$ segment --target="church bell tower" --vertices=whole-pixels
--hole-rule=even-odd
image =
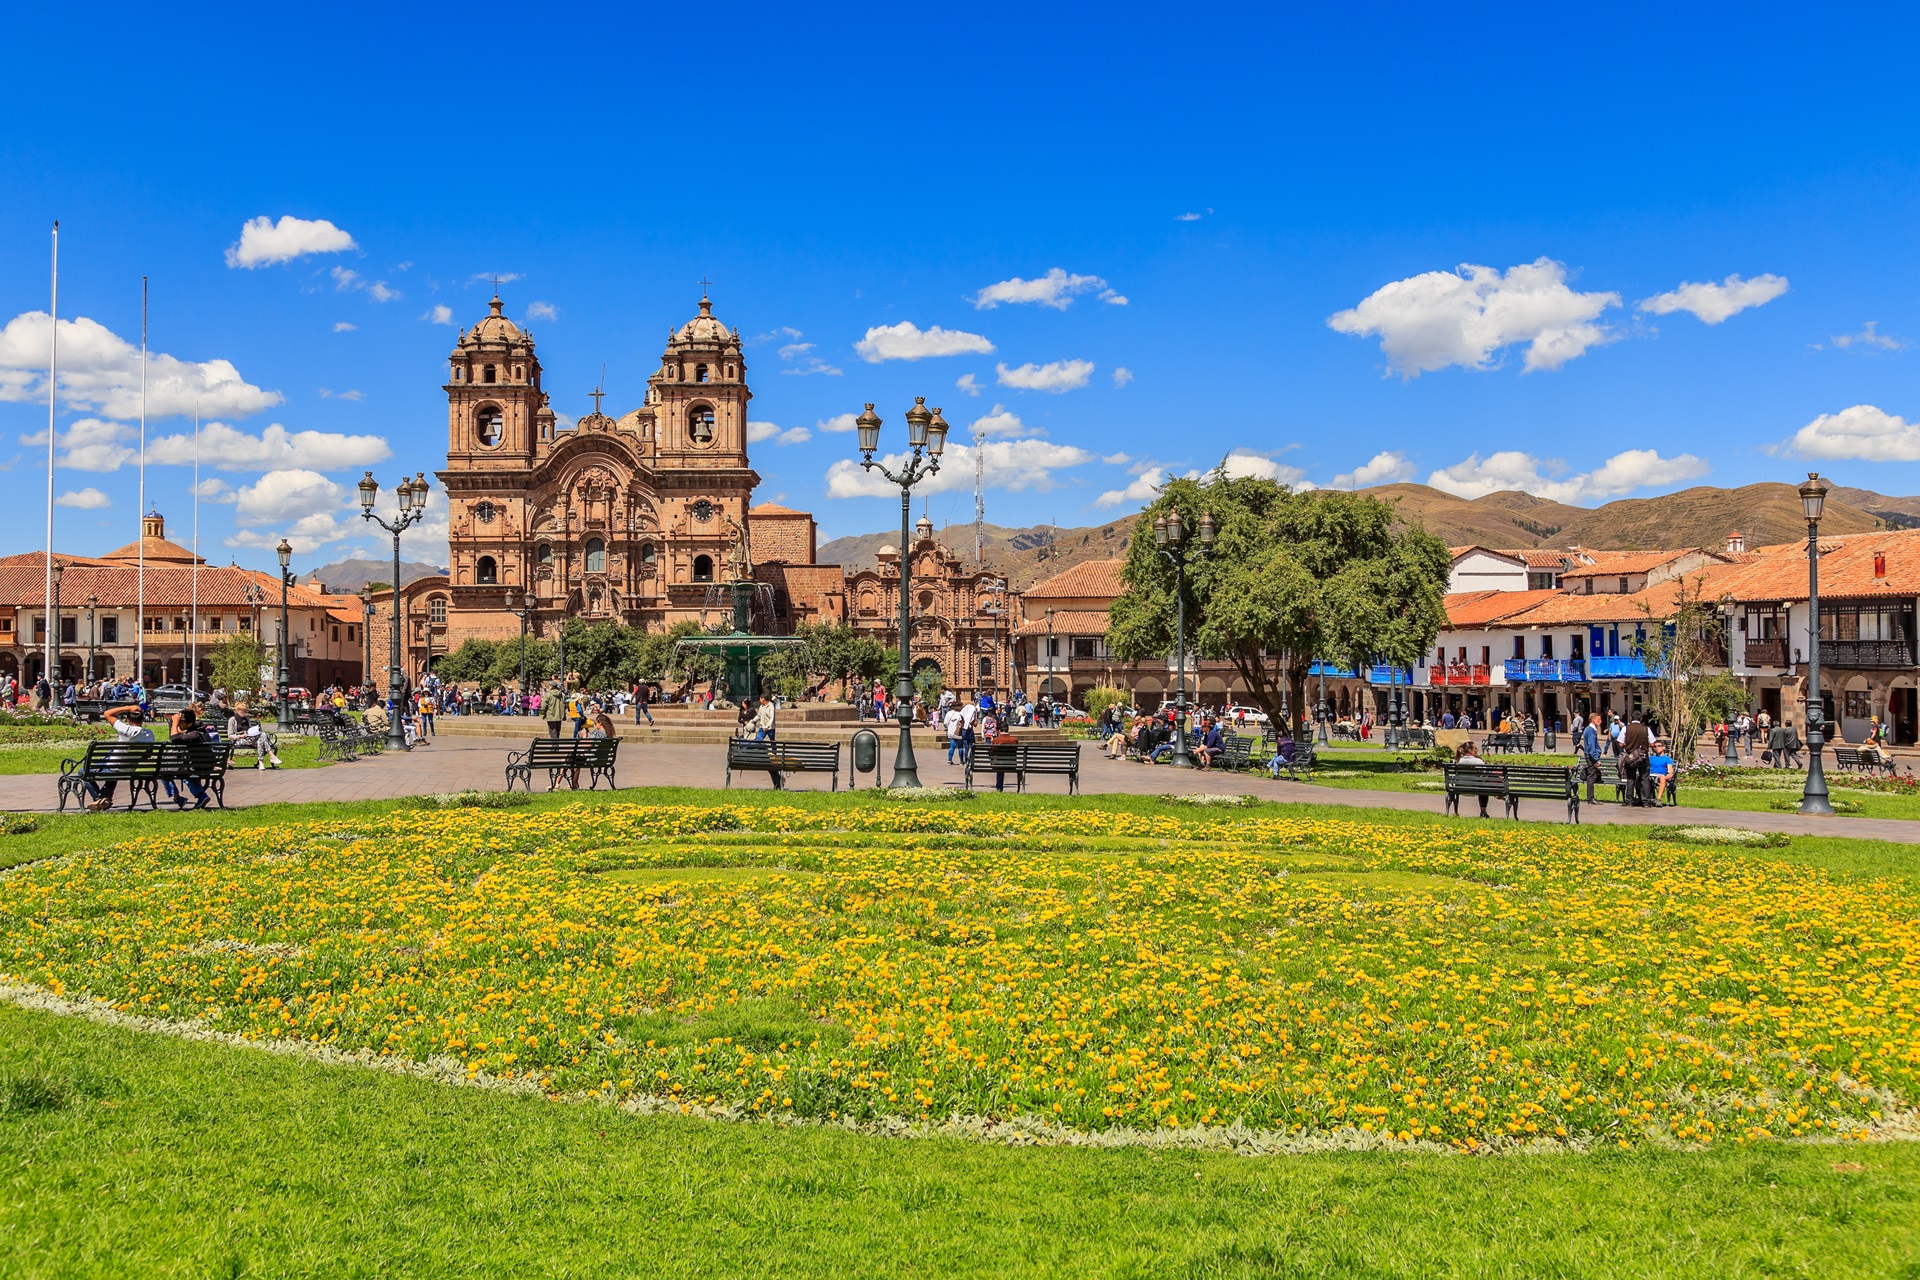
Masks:
[[[522,470],[532,463],[539,440],[551,440],[554,418],[541,384],[541,369],[531,337],[503,315],[502,302],[496,293],[487,316],[461,335],[450,358],[450,380],[445,387],[449,404],[448,468],[467,470]]]

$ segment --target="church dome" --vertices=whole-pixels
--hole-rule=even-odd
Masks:
[[[713,317],[710,299],[703,297],[699,305],[699,314],[684,325],[674,334],[675,343],[725,343],[735,339],[725,325]]]
[[[501,343],[514,343],[524,340],[524,334],[512,321],[504,316],[502,300],[497,295],[491,300],[489,315],[481,320],[467,336],[474,342]]]
[[[881,559],[893,558],[898,556],[898,550],[891,544],[885,544],[880,547],[877,553],[877,557]]]

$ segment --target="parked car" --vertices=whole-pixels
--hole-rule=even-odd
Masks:
[[[165,684],[152,690],[149,695],[150,701],[157,705],[177,706],[183,708],[193,701],[205,701],[209,695],[203,692],[197,692],[189,686],[182,684]]]
[[[1246,722],[1263,724],[1268,723],[1269,717],[1266,712],[1256,707],[1243,705],[1230,705],[1225,710],[1223,719],[1238,722],[1243,714]]]

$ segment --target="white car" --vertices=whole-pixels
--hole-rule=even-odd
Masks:
[[[1266,712],[1256,707],[1250,706],[1231,705],[1226,708],[1222,718],[1227,721],[1234,722],[1239,722],[1243,713],[1246,722],[1263,724],[1268,723],[1269,717]]]

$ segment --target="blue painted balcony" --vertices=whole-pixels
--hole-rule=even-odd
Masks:
[[[1368,669],[1368,682],[1373,685],[1388,685],[1409,686],[1413,683],[1411,669],[1382,664],[1377,664]]]
[[[1508,683],[1531,682],[1580,682],[1585,680],[1584,663],[1580,660],[1535,659],[1510,659],[1505,661],[1505,676]]]
[[[1592,679],[1652,679],[1656,673],[1649,668],[1643,657],[1623,655],[1612,657],[1591,657],[1587,662]]]
[[[1356,673],[1353,667],[1317,661],[1310,664],[1308,672],[1309,677],[1321,677],[1337,679],[1353,679]]]

